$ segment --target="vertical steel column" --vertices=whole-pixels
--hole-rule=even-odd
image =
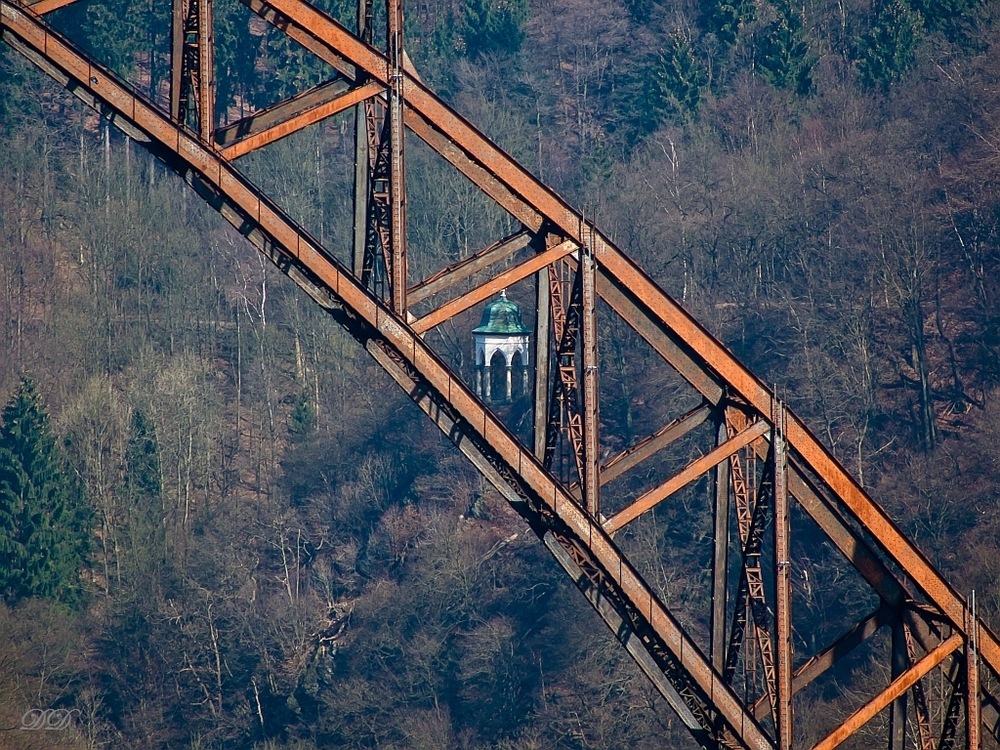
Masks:
[[[979,624],[975,592],[973,590],[965,614],[965,630],[967,637],[965,648],[966,704],[966,720],[967,750],[980,750],[981,744],[981,729],[982,723],[980,691],[980,676],[978,650],[979,640]]]
[[[726,655],[724,678],[727,684],[732,684],[737,672],[741,649],[745,646],[746,650],[743,660],[747,700],[757,695],[756,691],[760,686],[766,695],[775,725],[777,725],[778,700],[774,642],[771,633],[770,607],[766,600],[761,559],[765,527],[773,512],[775,448],[773,442],[759,484],[755,485],[757,477],[753,447],[748,446],[746,453],[747,464],[745,471],[738,452],[730,457],[731,480],[735,502],[737,525],[741,546],[741,566]],[[725,424],[730,438],[737,433],[736,423],[727,418]],[[749,624],[753,629],[752,637],[747,637],[746,631]]]
[[[783,402],[775,400],[772,435],[774,458],[773,466],[774,476],[774,510],[776,605],[776,662],[777,702],[776,713],[778,746],[779,750],[789,750],[792,746],[793,727],[792,722],[792,675],[791,582],[789,498],[787,483],[787,461],[785,439],[785,424],[786,414]]]
[[[390,229],[392,255],[391,302],[394,312],[405,317],[407,285],[405,187],[403,148],[404,131],[403,118],[404,94],[403,59],[403,0],[387,0],[387,51],[389,88],[388,115],[389,120],[390,164],[389,195],[391,215]]]
[[[907,646],[905,626],[901,617],[892,624],[891,645],[891,680],[895,679],[910,669],[911,663]],[[903,692],[890,706],[889,750],[906,750],[907,692]]]
[[[354,237],[352,249],[352,270],[359,280],[362,275],[368,232],[369,154],[365,103],[355,106],[355,181],[354,204]]]
[[[554,471],[563,482],[570,482],[574,468],[582,488],[585,480],[585,438],[583,432],[583,411],[580,401],[580,358],[576,348],[580,340],[583,315],[582,291],[584,274],[582,259],[567,294],[564,285],[569,269],[568,262],[560,261],[552,266],[549,274],[551,322],[554,331],[556,366],[555,375],[552,379],[548,410],[545,453],[543,464]]]
[[[170,100],[170,116],[176,122],[180,122],[182,89],[183,85],[183,51],[187,0],[173,0],[173,8],[171,34],[171,77]]]
[[[727,635],[726,630],[726,617],[728,605],[728,579],[730,503],[730,462],[727,458],[718,465],[714,474],[714,541],[711,627],[711,647],[710,656],[714,667],[722,674],[725,668]],[[720,411],[720,417],[717,429],[717,445],[721,445],[729,438],[724,417],[724,411]]]
[[[171,35],[171,118],[182,127],[187,127],[192,106],[196,116],[198,134],[205,143],[211,140],[215,127],[214,38],[212,0],[174,0]]]
[[[371,167],[369,138],[368,129],[367,104],[363,102],[355,106],[355,176],[354,199],[354,236],[352,254],[352,266],[354,274],[360,279],[363,271],[369,223],[368,214],[370,186],[369,175]],[[357,37],[370,43],[371,39],[371,24],[372,0],[358,0],[357,15]],[[356,84],[363,84],[365,76],[359,70]]]
[[[198,90],[198,103],[199,129],[202,140],[207,143],[211,141],[215,128],[215,92],[214,61],[213,0],[198,0],[198,47],[199,51]]]
[[[583,242],[580,253],[580,271],[582,275],[581,330],[583,397],[584,470],[581,479],[584,495],[584,506],[594,518],[599,518],[600,511],[599,488],[599,404],[596,305],[596,267],[592,247],[592,229],[585,222],[580,229]]]
[[[535,354],[534,359],[535,373],[534,384],[533,442],[535,456],[543,461],[545,454],[549,407],[548,403],[550,376],[550,347],[551,325],[550,274],[555,272],[555,267],[545,267],[536,276]]]
[[[919,749],[924,750],[937,750],[938,745],[931,730],[931,719],[926,694],[919,679],[911,688],[913,698]],[[917,661],[916,651],[912,631],[907,625],[903,624],[902,628],[906,649],[906,655],[911,664]]]

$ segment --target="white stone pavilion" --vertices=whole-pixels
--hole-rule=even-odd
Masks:
[[[485,305],[480,325],[473,330],[476,368],[475,377],[475,391],[486,403],[509,403],[528,391],[530,330],[524,326],[518,305],[508,299],[504,289],[497,300]]]

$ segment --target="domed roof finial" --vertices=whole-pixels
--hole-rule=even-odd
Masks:
[[[507,298],[506,289],[502,289],[499,298],[487,304],[484,308],[480,325],[473,330],[473,334],[485,334],[507,336],[518,336],[530,333],[530,330],[522,322],[520,310],[517,304]]]

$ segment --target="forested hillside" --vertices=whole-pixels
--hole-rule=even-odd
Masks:
[[[0,686],[0,747],[50,748],[54,733],[20,729],[30,709],[73,710],[59,747],[311,750],[318,747],[493,750],[694,747],[694,742],[522,522],[353,341],[168,170],[4,46],[0,46],[0,404]],[[983,616],[1000,627],[1000,10],[992,0],[428,0],[407,5],[407,49],[426,82],[607,232],[795,409],[963,594],[975,589]],[[348,112],[240,160],[241,168],[337,255],[346,259],[352,235],[353,115]],[[517,227],[413,138],[407,141],[409,232],[414,277],[469,254]],[[232,121],[332,74],[233,0],[216,0],[220,121]],[[152,98],[165,96],[170,4],[83,0],[50,16]],[[623,447],[655,428],[672,406],[674,380],[624,326],[601,330],[602,426]],[[639,522],[620,536],[649,564],[678,612],[708,577],[694,551],[711,543],[705,484],[694,484],[661,527]],[[871,667],[861,658],[828,678],[821,701],[797,704],[802,741],[818,738],[838,711],[838,694],[863,684]],[[846,597],[839,573],[802,558],[796,604],[822,617],[820,603]],[[435,345],[461,369],[470,357],[475,311],[434,333]],[[317,4],[349,22],[355,3],[332,0]]]

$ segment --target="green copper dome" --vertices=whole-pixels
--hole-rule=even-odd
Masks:
[[[508,300],[504,289],[499,299],[487,304],[484,309],[480,325],[472,331],[476,334],[513,335],[521,335],[531,333],[522,322],[518,305]]]

